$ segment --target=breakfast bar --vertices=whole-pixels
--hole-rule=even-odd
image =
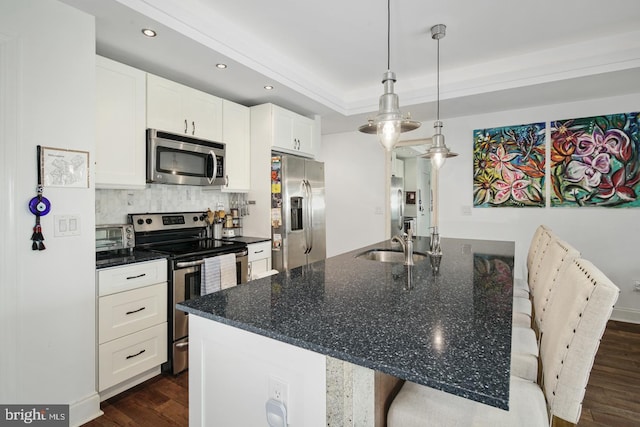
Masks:
[[[265,402],[284,383],[285,398],[297,400],[297,407],[290,401],[288,417],[306,410],[303,397],[317,396],[331,389],[329,375],[319,371],[317,377],[302,379],[295,372],[289,376],[285,371],[309,355],[307,370],[317,361],[321,368],[334,360],[424,385],[503,409],[508,409],[512,318],[514,242],[459,239],[442,239],[442,259],[428,257],[429,238],[417,237],[414,243],[414,251],[420,259],[411,267],[402,263],[371,260],[360,255],[372,249],[403,250],[386,241],[182,303],[179,308],[198,318],[192,325],[200,331],[198,335],[191,334],[191,355],[199,361],[190,365],[192,379],[203,378],[198,390],[190,390],[191,416],[203,406],[193,402],[204,397],[197,394],[223,389],[218,396],[234,396],[234,389],[246,389],[243,395],[261,402],[260,410],[264,418]],[[208,378],[215,383],[215,377],[203,376],[193,370],[213,368],[217,376],[226,377],[224,363],[230,363],[229,368],[271,371],[257,377],[234,380],[232,385],[222,378],[215,384],[206,383]],[[263,345],[286,345],[277,360],[261,361]],[[331,397],[326,395],[326,411],[330,412]],[[262,343],[251,349],[251,337]],[[218,355],[208,360],[206,348]],[[242,337],[236,342],[228,337],[235,333]],[[225,340],[216,338],[216,334],[226,334]],[[322,391],[313,390],[315,380]]]

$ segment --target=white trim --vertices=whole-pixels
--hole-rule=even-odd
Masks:
[[[0,34],[0,91],[3,95],[0,100],[0,194],[3,194],[3,202],[0,211],[0,233],[3,237],[0,246],[0,312],[3,318],[9,320],[0,322],[0,340],[3,344],[3,350],[0,354],[0,377],[4,379],[0,394],[0,401],[8,401],[16,396],[20,382],[21,369],[18,369],[20,358],[18,352],[20,340],[20,287],[18,281],[18,252],[14,249],[18,246],[17,229],[17,208],[16,204],[18,156],[20,135],[18,126],[21,110],[19,92],[21,88],[21,69],[20,40],[16,35]]]
[[[94,392],[81,400],[70,404],[69,411],[69,426],[80,426],[104,414],[100,409],[100,402],[98,392]]]
[[[631,323],[640,324],[640,310],[624,308],[614,308],[613,312],[611,316],[611,320],[613,320]]]

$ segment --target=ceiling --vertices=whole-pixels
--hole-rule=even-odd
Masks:
[[[271,102],[308,116],[321,115],[323,134],[352,131],[376,113],[383,88],[380,80],[387,67],[387,2],[383,0],[327,0],[312,2],[286,0],[60,0],[96,17],[96,53],[248,106]],[[393,0],[390,11],[390,68],[398,75],[395,90],[399,95],[401,111],[422,122],[432,122],[435,117],[437,44],[430,36],[431,25],[447,24],[447,36],[440,40],[440,116],[444,118],[640,92],[640,2],[633,0],[542,0],[523,2],[508,0],[444,0]],[[159,34],[153,39],[142,36],[141,28],[153,28]],[[228,69],[218,70],[216,63],[227,63]],[[274,90],[266,91],[264,85],[274,85]]]

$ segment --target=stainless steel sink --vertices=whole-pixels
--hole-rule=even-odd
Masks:
[[[357,258],[364,259],[381,262],[400,263],[404,263],[405,259],[405,256],[403,252],[394,250],[386,249],[374,249],[363,252],[355,257]],[[428,256],[425,254],[413,252],[413,261],[417,262],[426,258]]]

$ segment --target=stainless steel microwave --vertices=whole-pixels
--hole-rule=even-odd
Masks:
[[[225,144],[162,131],[154,129],[147,129],[147,183],[156,183],[208,186],[225,186],[227,181],[225,154]]]

